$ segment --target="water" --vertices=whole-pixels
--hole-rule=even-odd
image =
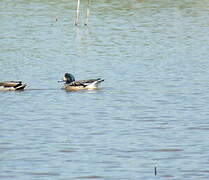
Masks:
[[[209,33],[208,12],[209,2],[205,0],[196,1],[192,0],[164,1],[166,0],[93,1],[91,5],[91,13],[89,25],[84,27],[85,6],[82,1],[80,27],[74,27],[76,1],[22,0],[0,0],[0,80],[21,80],[29,85],[24,92],[0,92],[0,179],[5,180],[13,179],[18,180],[40,180],[99,179],[111,180],[120,179],[140,179],[147,180],[160,179],[184,180],[209,179],[208,137],[209,121],[209,86],[208,82],[209,74]],[[100,90],[75,92],[66,92],[60,89],[61,85],[57,82],[65,72],[70,72],[78,79],[84,79],[101,77],[105,79]],[[157,175],[154,174],[154,167],[157,167]]]

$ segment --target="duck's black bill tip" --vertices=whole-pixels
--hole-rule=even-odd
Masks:
[[[59,83],[64,82],[64,80],[58,80],[60,81],[56,81]]]

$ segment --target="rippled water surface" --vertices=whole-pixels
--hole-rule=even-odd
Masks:
[[[0,80],[21,80],[29,84],[24,92],[0,92],[0,179],[5,180],[62,180],[77,179],[134,180],[139,179],[148,180],[159,179],[186,180],[209,179],[209,173],[209,82],[209,0],[125,0],[110,1],[106,0],[91,1],[91,13],[88,26],[84,26],[86,1],[81,1],[81,11],[80,26],[74,26],[76,9],[76,1],[70,0],[0,0]],[[93,91],[67,92],[60,89],[61,85],[57,82],[65,72],[70,72],[78,79],[84,79],[101,77],[105,79],[101,89]],[[156,176],[154,171],[156,166]]]

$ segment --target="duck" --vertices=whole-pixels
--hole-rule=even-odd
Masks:
[[[21,82],[23,81],[2,81],[4,82],[0,82],[0,91],[15,91],[24,90],[24,89],[27,85],[24,83]]]
[[[99,88],[99,84],[105,80],[100,78],[95,79],[81,80],[76,81],[74,75],[73,75],[69,73],[65,73],[61,81],[57,81],[60,82],[65,82],[65,84],[63,88],[64,89],[68,91],[72,91],[85,90],[90,90],[97,89]]]

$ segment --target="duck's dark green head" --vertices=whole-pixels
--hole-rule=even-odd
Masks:
[[[71,83],[71,82],[75,81],[75,77],[71,74],[69,73],[65,73],[63,77],[63,81],[65,81],[67,83]]]

